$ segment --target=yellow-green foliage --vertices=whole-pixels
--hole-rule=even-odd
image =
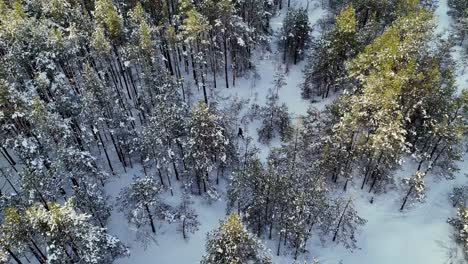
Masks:
[[[397,3],[397,9],[396,13],[400,15],[405,15],[411,12],[413,12],[417,10],[419,5],[419,0],[398,0]]]
[[[360,83],[355,94],[347,99],[348,103],[351,107],[350,111],[343,114],[340,124],[336,126],[337,131],[347,132],[349,128],[353,131],[372,131],[372,133],[365,132],[358,134],[357,142],[368,142],[368,146],[392,153],[399,153],[403,147],[406,134],[404,130],[406,107],[413,104],[403,104],[400,98],[419,98],[414,94],[421,93],[420,89],[426,89],[427,83],[437,83],[440,74],[436,67],[430,68],[422,74],[416,62],[417,51],[426,44],[432,32],[431,13],[424,11],[418,11],[398,19],[378,38],[354,59],[348,65],[350,76],[357,78]],[[405,96],[407,93],[414,96]]]
[[[245,231],[243,226],[240,220],[236,214],[231,214],[221,228],[221,229],[224,235],[225,234],[234,241],[239,240],[240,237],[245,236]]]
[[[25,26],[24,25],[26,22],[25,18],[26,16],[20,1],[15,1],[10,9],[5,3],[4,0],[0,0],[0,37],[3,37],[4,34],[9,37],[14,37],[18,31],[22,30]]]
[[[206,31],[209,29],[209,25],[205,17],[198,12],[194,9],[190,9],[186,14],[187,16],[183,23],[184,31],[188,36],[193,38]]]
[[[149,51],[153,50],[153,41],[151,37],[151,28],[149,24],[145,22],[143,22],[140,24],[139,31],[139,45],[142,50]]]
[[[121,34],[122,30],[122,23],[121,19],[118,14],[117,11],[113,5],[111,0],[98,0],[95,5],[96,5],[95,15],[96,19],[99,24],[107,29],[109,33],[111,38],[114,39],[118,38]]]
[[[26,237],[27,229],[25,223],[26,219],[24,219],[24,215],[20,214],[17,209],[11,207],[7,208],[3,211],[3,222],[0,228],[0,251],[2,251],[11,248],[16,248],[19,252],[22,248],[22,241],[28,238]]]
[[[433,26],[431,13],[426,11],[419,11],[400,18],[376,40],[365,48],[364,52],[360,53],[349,65],[349,69],[352,75],[363,81],[363,78],[370,68],[378,72],[387,72],[401,69],[402,64],[407,64],[416,51],[428,40],[432,33]]]
[[[104,33],[104,28],[98,25],[92,35],[91,44],[91,45],[94,49],[102,54],[110,52],[111,48],[110,44]]]
[[[145,17],[145,11],[144,11],[143,7],[140,2],[137,2],[137,3],[134,8],[130,11],[129,16],[132,20],[133,22],[137,23],[143,21]]]
[[[355,33],[356,29],[356,24],[355,11],[353,7],[352,3],[351,3],[336,16],[336,31],[340,33]]]

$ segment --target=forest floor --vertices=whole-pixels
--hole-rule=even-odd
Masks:
[[[450,204],[448,197],[454,186],[468,183],[468,162],[459,162],[460,169],[454,180],[447,180],[438,175],[430,175],[426,176],[427,196],[425,202],[409,205],[403,213],[399,211],[404,191],[398,184],[398,178],[410,176],[414,169],[414,165],[409,159],[396,174],[397,180],[396,187],[384,194],[375,195],[360,189],[359,182],[354,182],[347,192],[341,195],[354,197],[359,215],[367,220],[366,225],[360,229],[356,238],[359,249],[351,251],[329,240],[322,243],[317,237],[308,245],[309,253],[301,256],[301,260],[310,260],[316,257],[321,264],[392,264],[396,262],[402,264],[422,264],[463,263],[460,250],[453,241],[451,227],[446,220],[457,212]],[[226,217],[226,201],[223,182],[219,186],[221,196],[219,200],[210,202],[194,195],[194,206],[201,224],[198,231],[190,235],[189,239],[184,240],[174,224],[163,224],[158,231],[155,243],[149,243],[146,248],[135,238],[135,230],[129,226],[121,213],[114,210],[108,230],[130,246],[131,254],[129,258],[120,259],[117,263],[134,264],[152,263],[163,264],[197,264],[204,253],[207,232],[217,227],[220,220]],[[242,99],[249,99],[249,106],[253,102],[263,106],[268,89],[272,87],[273,76],[281,63],[281,55],[275,44],[276,36],[274,33],[271,37],[271,52],[257,53],[255,59],[258,78],[248,77],[238,79],[235,87],[227,89],[223,87],[223,80],[219,79],[219,87],[212,94],[227,102],[235,98]],[[285,103],[294,116],[304,115],[310,105],[322,109],[333,100],[334,96],[316,103],[305,102],[301,97],[300,90],[305,62],[303,61],[295,65],[290,65],[286,77],[286,86],[280,90],[280,100]],[[143,174],[141,167],[136,166],[126,172],[119,172],[119,177],[107,185],[107,193],[114,199],[123,187],[128,185],[133,177]],[[328,13],[321,8],[320,0],[291,0],[293,6],[308,6],[309,19],[314,28],[313,35],[319,35],[317,21]],[[437,31],[446,37],[451,27],[451,20],[447,13],[447,0],[440,0],[436,12]],[[257,130],[259,122],[244,123],[245,134],[251,136],[260,151],[261,158],[265,160],[270,148],[280,144],[279,140],[264,146],[257,141]],[[177,205],[182,191],[179,183],[173,183],[174,197],[168,191],[163,197],[170,205]],[[463,62],[458,61],[460,70],[457,74],[457,83],[460,88],[468,87],[468,74],[462,70]],[[292,264],[292,256],[284,252],[278,257],[274,255],[274,264]],[[283,7],[283,11],[272,19],[271,26],[274,32],[278,31],[286,11]],[[265,238],[264,243],[275,253],[275,240],[271,241]],[[453,55],[456,60],[460,60],[459,48],[455,48]],[[373,198],[373,203],[368,202]]]

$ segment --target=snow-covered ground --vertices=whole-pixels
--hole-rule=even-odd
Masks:
[[[323,246],[316,238],[309,246],[309,254],[301,257],[309,260],[316,256],[321,264],[337,264],[341,261],[345,264],[384,264],[388,263],[429,264],[456,263],[449,261],[454,254],[461,254],[451,238],[452,230],[445,220],[455,214],[455,209],[449,205],[448,195],[454,186],[467,183],[468,162],[460,162],[460,172],[456,174],[456,179],[452,181],[444,180],[434,174],[427,177],[427,197],[424,203],[410,206],[403,212],[399,211],[403,192],[397,188],[385,194],[374,197],[374,202],[370,204],[371,194],[354,187],[348,189],[346,196],[351,195],[356,199],[358,213],[369,222],[361,229],[357,238],[359,249],[352,252],[328,240]],[[122,214],[114,211],[109,226],[111,233],[116,235],[131,246],[131,257],[120,259],[117,263],[134,264],[152,263],[165,264],[197,264],[204,252],[206,233],[216,227],[226,214],[226,198],[222,195],[221,199],[210,204],[201,198],[194,196],[195,206],[201,224],[200,229],[186,240],[176,230],[176,225],[164,224],[159,228],[155,243],[151,243],[145,250],[140,242],[135,241],[135,232],[126,222]],[[264,104],[268,89],[272,86],[273,76],[279,65],[281,56],[276,53],[275,36],[272,36],[272,53],[257,54],[256,67],[260,78],[254,81],[250,78],[239,79],[236,86],[228,89],[218,88],[219,95],[223,97],[250,99],[250,103]],[[288,105],[289,109],[295,116],[305,113],[310,104],[301,98],[299,85],[302,81],[302,72],[305,62],[295,65],[290,65],[286,78],[287,85],[280,91],[280,100]],[[143,174],[141,168],[136,167],[121,175],[107,186],[107,192],[115,197],[122,187],[129,184],[133,175]],[[437,32],[446,36],[452,22],[447,13],[447,0],[440,0],[436,13]],[[319,0],[309,1],[309,16],[312,26],[327,12],[322,9]],[[168,192],[164,198],[171,204],[177,204],[182,191],[175,182],[173,198]],[[395,174],[400,177],[409,176],[414,170],[410,162]],[[272,19],[271,25],[274,30],[279,29],[286,10],[284,9],[282,13]],[[292,257],[287,255],[278,257],[274,256],[274,263],[283,264],[292,264]],[[468,75],[458,74],[457,83],[460,88],[468,87]],[[254,122],[247,126],[247,133],[255,139],[258,125]],[[312,104],[320,110],[334,99],[332,98]],[[257,144],[261,149],[261,155],[264,159],[268,153],[269,147]],[[306,0],[292,0],[292,5],[308,5]],[[459,49],[454,49],[453,57],[459,60]],[[271,241],[263,241],[268,245],[273,245]],[[270,146],[278,145],[274,141]],[[462,61],[458,61],[459,65],[463,65]]]

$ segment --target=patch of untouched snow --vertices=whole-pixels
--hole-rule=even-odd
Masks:
[[[435,11],[434,12],[436,19],[436,33],[438,34],[442,34],[443,37],[446,38],[448,37],[451,29],[451,24],[453,23],[452,19],[448,14],[449,9],[448,5],[447,0],[438,0],[438,5]]]
[[[449,8],[448,4],[448,0],[439,0],[437,8],[434,13],[435,13],[437,25],[435,32],[436,34],[440,34],[443,38],[447,39],[453,30],[453,26],[452,26],[454,22],[452,17],[448,15]],[[463,59],[462,54],[462,47],[458,45],[452,49],[451,54],[457,65],[456,70],[456,83],[460,93],[463,88],[468,88],[468,70],[466,70],[467,65],[467,61]]]

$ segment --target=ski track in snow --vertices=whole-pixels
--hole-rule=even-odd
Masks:
[[[404,191],[396,189],[374,197],[374,203],[370,204],[371,195],[365,190],[360,190],[359,179],[352,184],[345,196],[351,195],[356,199],[355,203],[359,214],[369,222],[358,232],[358,249],[353,252],[327,240],[323,246],[315,236],[309,246],[309,253],[299,258],[310,261],[316,256],[321,264],[362,264],[392,264],[396,262],[403,264],[427,264],[460,263],[464,262],[449,262],[450,254],[456,253],[460,254],[460,250],[453,242],[451,235],[453,230],[446,220],[455,215],[456,210],[449,205],[448,196],[454,186],[467,183],[468,164],[463,161],[459,163],[461,169],[455,180],[449,181],[435,175],[426,176],[427,197],[425,202],[408,206],[402,214],[399,209]],[[163,224],[157,233],[156,243],[150,243],[146,249],[136,240],[133,228],[129,226],[121,213],[114,210],[108,230],[130,246],[131,256],[117,261],[122,264],[142,264],[147,263],[170,264],[197,264],[204,253],[206,233],[218,226],[219,220],[226,217],[225,193],[221,191],[221,200],[209,203],[201,197],[193,196],[194,206],[201,224],[199,230],[184,240],[174,224]],[[274,72],[280,63],[281,56],[276,53],[275,35],[271,43],[273,53],[265,52],[255,55],[256,66],[260,79],[247,78],[239,78],[235,86],[225,90],[222,79],[218,91],[222,97],[250,99],[249,105],[255,102],[262,106],[265,102],[265,97],[272,84]],[[286,76],[287,85],[280,90],[280,100],[286,104],[294,116],[305,114],[310,103],[301,98],[299,85],[302,81],[304,60],[296,65],[291,65]],[[143,174],[141,167],[137,166],[125,172],[117,173],[121,176],[115,179],[107,185],[107,191],[114,199],[123,187],[130,183],[133,176]],[[452,22],[447,13],[447,0],[439,0],[439,6],[435,11],[438,26],[436,31],[446,37]],[[257,134],[258,122],[252,122],[246,128],[246,133],[254,138],[254,142],[261,150],[260,157],[265,160],[270,148],[279,145],[280,141],[274,140],[268,147],[257,142]],[[309,6],[309,19],[313,26],[327,12],[321,8],[318,1],[310,1]],[[175,206],[180,199],[181,191],[179,183],[174,183],[174,198],[167,192],[163,197],[168,203]],[[396,173],[397,177],[406,177],[416,170],[409,161]],[[275,32],[280,28],[286,8],[271,20],[271,26]],[[292,264],[292,255],[283,255],[278,257],[274,255],[274,264]],[[460,89],[468,86],[468,73],[462,74],[458,73],[457,83]],[[321,110],[335,98],[332,97],[311,105]],[[455,48],[452,56],[463,66],[459,56],[460,48]],[[292,6],[307,5],[307,0],[292,0]],[[263,240],[265,244],[274,251],[276,241]],[[319,35],[314,26],[313,35]]]

